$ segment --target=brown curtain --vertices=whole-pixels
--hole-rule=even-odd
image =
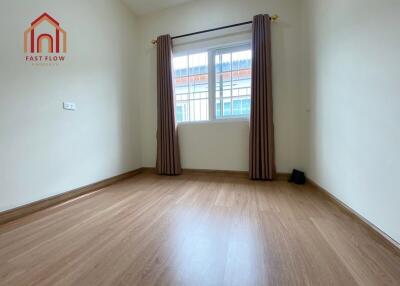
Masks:
[[[257,15],[253,18],[252,39],[252,75],[251,98],[250,133],[250,139],[249,178],[255,180],[273,180],[275,176],[274,127],[273,122],[272,80],[271,67],[271,23],[269,15]]]
[[[156,167],[158,174],[165,175],[177,175],[181,173],[180,156],[179,151],[177,127],[175,120],[174,99],[174,95],[172,71],[172,41],[170,35],[165,35],[157,37],[157,160]]]

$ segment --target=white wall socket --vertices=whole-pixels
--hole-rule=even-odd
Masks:
[[[72,110],[72,111],[76,110],[76,104],[73,102],[63,102],[63,108],[66,110]]]

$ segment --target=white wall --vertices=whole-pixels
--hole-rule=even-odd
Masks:
[[[232,122],[219,122],[221,123],[208,122],[192,124],[183,124],[179,126],[181,161],[183,168],[195,169],[224,170],[248,170],[248,165],[249,125],[248,121],[234,121]]]
[[[254,15],[262,13],[279,14],[281,18],[278,23],[273,24],[273,80],[277,165],[277,171],[282,172],[288,172],[295,167],[303,169],[305,165],[306,155],[303,151],[305,139],[305,103],[302,82],[302,48],[299,44],[301,40],[301,1],[293,0],[222,0],[220,1],[197,1],[140,17],[139,22],[141,34],[140,64],[141,68],[140,80],[141,84],[142,160],[144,166],[151,167],[155,165],[156,151],[156,49],[150,44],[150,40],[161,34],[177,35],[219,26],[250,20]],[[231,123],[210,123],[179,126],[179,130],[182,164],[184,168],[242,170],[248,170],[248,123],[239,122]],[[209,34],[205,37],[212,37],[215,35]]]
[[[400,242],[400,190],[399,185],[400,163],[400,94],[400,39],[398,27],[400,26],[400,2],[393,0],[376,1],[372,0],[308,0],[304,9],[309,20],[307,28],[309,32],[309,87],[311,113],[310,118],[310,144],[309,177],[315,181],[360,214],[396,240]]]
[[[136,50],[137,36],[135,18],[119,1],[109,0],[51,0],[46,1],[28,0],[21,1],[9,0],[2,0],[0,4],[0,34],[2,38],[0,49],[0,211],[12,208],[95,182],[137,168],[141,166],[140,145],[140,128],[135,78]],[[68,45],[67,62],[57,67],[36,67],[26,63],[23,48],[23,33],[34,19],[45,11],[59,20],[62,26],[68,33]],[[73,112],[62,110],[62,101],[74,101],[77,105],[77,111]]]

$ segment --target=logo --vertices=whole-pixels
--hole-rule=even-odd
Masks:
[[[47,13],[44,13],[33,21],[28,29],[24,33],[24,50],[25,54],[30,54],[25,56],[25,61],[33,64],[34,65],[57,65],[65,60],[67,51],[67,35],[66,31],[62,29],[58,21],[57,21]]]

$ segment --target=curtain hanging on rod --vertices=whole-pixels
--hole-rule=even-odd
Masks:
[[[161,175],[177,175],[181,173],[180,156],[178,142],[178,133],[175,119],[174,96],[172,69],[172,41],[170,35],[158,36],[157,43],[157,158],[156,165],[157,173]]]
[[[271,180],[275,178],[275,158],[274,135],[273,112],[272,89],[271,42],[271,21],[269,15],[256,15],[253,20],[252,39],[252,73],[251,96],[250,133],[249,151],[250,155],[249,162],[249,177],[254,180]]]

